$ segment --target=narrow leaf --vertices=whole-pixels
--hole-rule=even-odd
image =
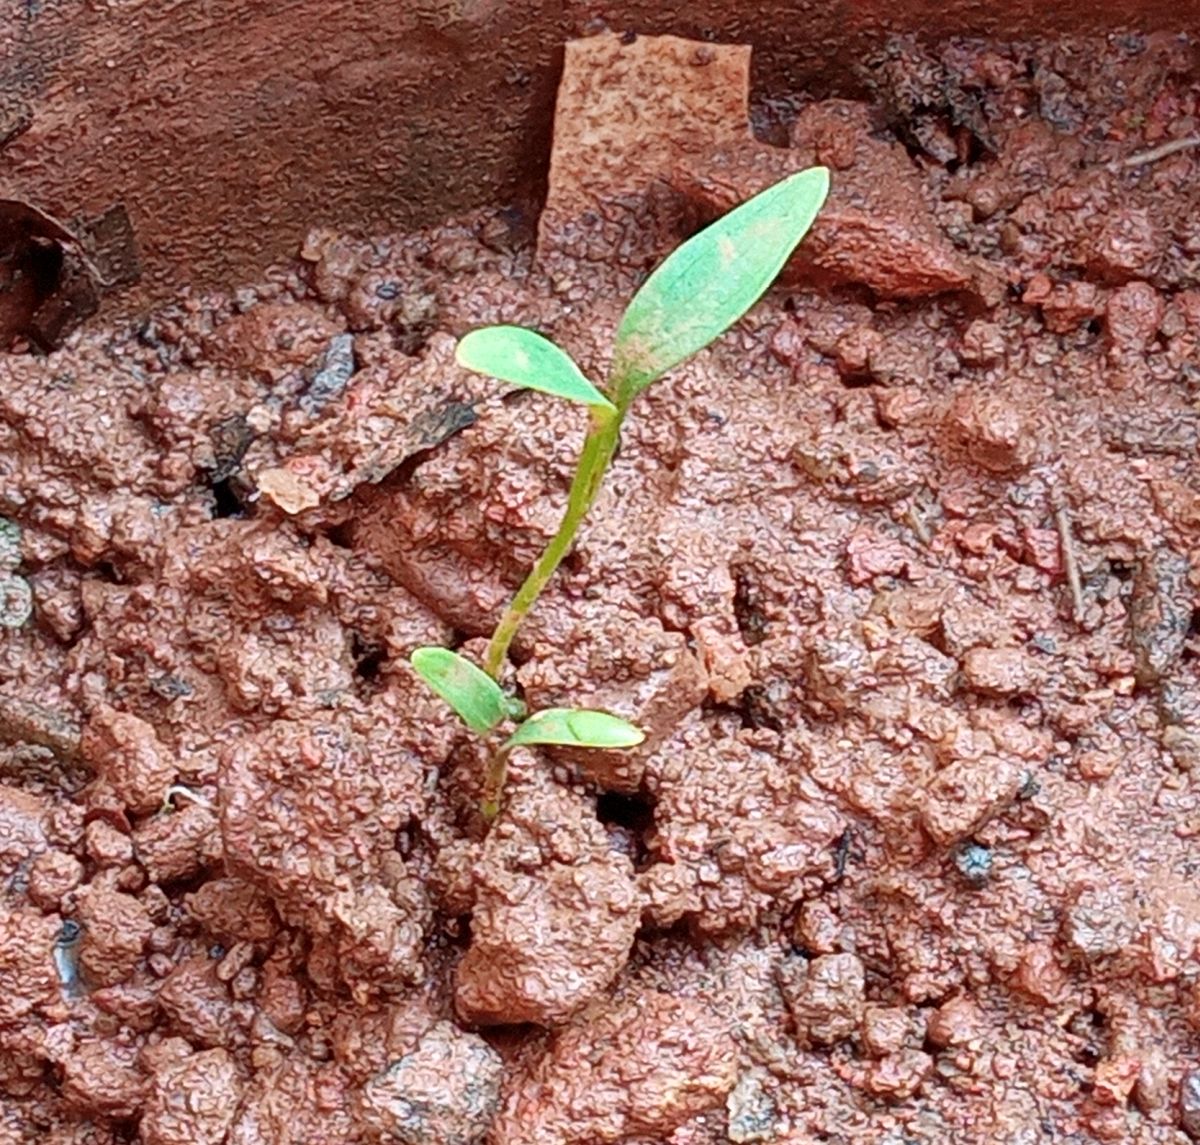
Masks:
[[[538,711],[517,728],[504,745],[506,751],[516,746],[539,744],[572,746],[590,748],[630,748],[642,743],[645,737],[643,732],[631,723],[605,712],[588,710],[552,708]]]
[[[509,699],[497,683],[473,663],[451,650],[439,647],[423,647],[414,651],[409,659],[413,668],[437,695],[441,697],[472,730],[480,734],[488,733],[509,714]]]
[[[627,307],[616,336],[613,377],[617,394],[627,401],[659,377],[710,343],[748,312],[769,287],[811,225],[827,195],[830,177],[826,168],[816,167],[788,176],[721,217],[675,250],[648,278]]]
[[[490,326],[471,331],[459,341],[456,351],[456,361],[468,369],[525,387],[588,405],[612,409],[612,404],[585,376],[571,357],[551,341],[531,330],[514,326]]]

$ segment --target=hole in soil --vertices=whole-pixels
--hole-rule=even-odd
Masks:
[[[386,652],[383,646],[371,642],[355,631],[351,638],[351,653],[355,661],[355,673],[358,678],[369,684],[374,684],[378,682],[381,670],[386,660]]]
[[[751,572],[744,568],[734,567],[732,573],[735,584],[735,591],[733,604],[735,619],[744,643],[748,646],[753,646],[761,643],[765,640],[767,632],[767,621],[760,608],[760,594]]]
[[[1183,658],[1189,660],[1200,657],[1200,607],[1193,611],[1186,638],[1184,643]]]
[[[353,548],[353,523],[349,520],[328,527],[325,534],[329,541],[337,547],[349,550]]]
[[[654,803],[650,796],[641,793],[627,794],[612,792],[604,792],[599,795],[597,802],[597,817],[604,825],[621,827],[640,833],[652,828],[654,821]]]
[[[214,500],[213,519],[227,518],[240,518],[244,516],[244,508],[237,494],[234,489],[230,477],[212,484],[211,488]]]
[[[106,582],[114,584],[119,584],[124,583],[123,578],[116,566],[110,560],[102,560],[97,562],[93,567],[94,571]]]
[[[783,724],[776,714],[767,689],[760,686],[748,686],[741,695],[740,710],[743,726],[748,729],[759,729],[764,728],[778,732],[783,730]]]
[[[650,862],[650,854],[644,842],[645,834],[654,827],[654,803],[650,797],[640,793],[631,795],[612,792],[602,792],[597,798],[597,817],[607,830],[612,849],[626,855],[632,862],[636,871],[646,870]]]

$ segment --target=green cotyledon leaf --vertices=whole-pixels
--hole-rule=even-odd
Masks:
[[[645,740],[644,732],[629,722],[605,712],[580,709],[551,708],[536,712],[520,725],[504,745],[506,750],[517,746],[542,745],[557,745],[590,748],[631,748],[640,744]]]
[[[441,647],[423,647],[414,651],[409,659],[412,667],[431,689],[448,704],[470,729],[481,735],[489,732],[505,719],[513,715],[513,701],[490,676],[458,653]]]
[[[654,270],[628,305],[617,331],[611,385],[619,401],[627,402],[656,379],[709,344],[747,313],[768,288],[812,224],[827,195],[830,177],[827,168],[816,167],[788,176],[724,215],[676,249]]]
[[[459,341],[455,357],[459,364],[473,371],[579,403],[611,410],[612,404],[584,374],[568,354],[544,336],[526,328],[502,325],[481,328],[470,332]]]

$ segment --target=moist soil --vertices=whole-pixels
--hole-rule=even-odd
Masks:
[[[864,98],[757,107],[757,136],[680,156],[649,186],[573,216],[485,210],[418,233],[364,240],[321,230],[258,287],[181,299],[132,326],[83,328],[51,355],[8,354],[0,368],[0,1141],[63,1145],[377,1142],[550,1145],[753,1142],[1183,1142],[1200,1137],[1200,637],[1194,624],[1200,568],[1200,86],[1189,40],[1122,38],[1031,44],[949,41],[934,53],[896,40],[863,67]],[[500,608],[555,528],[585,426],[581,411],[459,370],[454,339],[485,322],[535,325],[601,378],[620,310],[649,266],[695,226],[782,174],[818,161],[833,169],[830,204],[779,286],[732,333],[638,399],[608,484],[571,555],[515,644],[509,683],[531,705],[600,706],[641,723],[648,742],[636,753],[514,754],[504,813],[489,829],[478,813],[486,755],[406,667],[413,647],[440,642],[477,656]]]

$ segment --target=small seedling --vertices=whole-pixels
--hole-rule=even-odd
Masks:
[[[581,452],[560,527],[507,607],[487,645],[482,670],[458,654],[443,648],[419,648],[410,659],[415,670],[475,733],[486,736],[508,719],[518,725],[496,754],[486,787],[484,814],[490,818],[498,811],[508,753],[518,745],[553,744],[592,748],[628,748],[643,742],[643,733],[633,725],[607,713],[574,709],[549,709],[527,716],[523,703],[505,693],[497,681],[518,628],[572,546],[580,525],[595,501],[618,443],[622,424],[632,400],[650,384],[718,338],[760,299],[808,230],[828,193],[828,171],[818,167],[791,175],[735,208],[676,249],[647,279],[627,307],[616,333],[612,365],[604,391],[591,382],[568,354],[535,331],[513,326],[486,327],[468,333],[458,344],[456,360],[468,369],[589,407],[590,427]]]

